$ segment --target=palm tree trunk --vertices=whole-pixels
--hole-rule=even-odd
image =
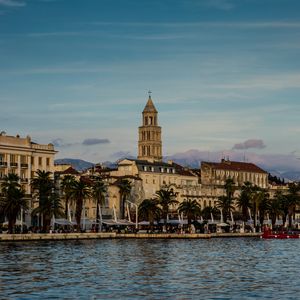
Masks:
[[[8,221],[8,232],[11,234],[15,233],[14,232],[14,227],[16,222],[16,218],[10,218]]]
[[[76,204],[76,208],[75,215],[77,226],[77,230],[79,230],[80,232],[81,226],[81,217],[83,205],[83,203],[82,199],[78,199]]]
[[[100,213],[99,210],[99,199],[97,199],[96,208],[96,229],[95,227],[97,233],[99,230]]]

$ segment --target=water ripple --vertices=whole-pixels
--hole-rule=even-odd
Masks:
[[[0,298],[19,299],[90,299],[229,299],[297,299],[300,291],[300,281],[297,270],[300,260],[298,254],[300,241],[296,240],[223,239],[213,239],[209,240],[131,240],[51,241],[0,244]]]

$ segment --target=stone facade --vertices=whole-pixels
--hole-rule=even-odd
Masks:
[[[39,169],[51,172],[54,172],[54,155],[57,153],[52,144],[44,145],[34,143],[29,136],[22,138],[19,135],[15,136],[7,136],[3,131],[0,135],[0,180],[6,175],[10,173],[15,173],[20,177],[22,186],[27,194],[32,194],[30,183],[31,179],[35,176],[35,172]]]
[[[142,126],[139,127],[138,155],[138,159],[141,160],[162,161],[162,149],[161,132],[161,128],[158,124],[158,113],[156,109],[150,95],[147,103],[142,113]]]

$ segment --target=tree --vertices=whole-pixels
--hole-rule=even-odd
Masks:
[[[254,228],[256,228],[257,224],[257,214],[259,209],[259,205],[260,203],[263,199],[265,195],[263,190],[257,186],[256,185],[252,187],[251,200],[253,210],[254,220]]]
[[[158,201],[158,202],[162,208],[162,215],[164,220],[164,224],[166,227],[167,223],[167,217],[169,212],[169,208],[170,206],[178,203],[178,202],[176,199],[176,193],[174,193],[173,189],[160,189],[160,190],[156,192],[156,198]]]
[[[22,189],[19,183],[19,179],[18,175],[11,173],[3,177],[3,182],[1,186],[2,198],[1,196],[0,208],[1,214],[8,219],[8,232],[13,233],[17,217],[23,209],[28,209],[28,204],[25,198],[25,193]]]
[[[61,190],[64,196],[65,202],[65,218],[68,219],[69,204],[71,199],[72,189],[75,181],[75,177],[72,175],[65,175],[62,180],[61,183]]]
[[[104,205],[105,201],[105,197],[107,190],[106,184],[104,183],[100,177],[97,177],[96,180],[93,181],[92,186],[92,196],[96,203],[96,232],[98,232],[99,228],[100,217],[100,213],[99,206],[100,206]]]
[[[153,230],[154,225],[154,221],[155,219],[159,221],[162,211],[161,208],[157,205],[159,205],[159,203],[157,199],[146,199],[142,201],[138,208],[139,213],[137,214],[141,217],[149,221],[150,225],[150,230]]]
[[[201,207],[197,201],[195,200],[187,199],[189,200],[185,200],[179,204],[178,211],[180,213],[182,213],[187,216],[188,224],[189,229],[190,229],[192,220],[196,220],[197,216],[199,216],[201,212]]]
[[[39,215],[49,216],[51,223],[51,218],[53,217],[58,218],[64,216],[63,207],[61,204],[61,200],[56,190],[53,188],[50,195],[49,196],[48,201],[46,201],[43,205],[39,206],[32,211],[32,215],[41,214]],[[48,222],[47,225],[48,227]],[[47,231],[47,226],[46,229]]]
[[[121,180],[117,182],[117,186],[119,187],[120,199],[121,201],[120,206],[121,216],[123,220],[125,217],[125,205],[126,201],[129,196],[131,192],[131,187],[132,189],[131,183],[129,180],[125,179],[121,179]]]
[[[271,200],[270,201],[268,211],[269,212],[272,224],[273,229],[274,227],[275,226],[277,217],[282,213],[281,207],[281,203],[282,199],[283,196],[281,192],[276,192],[275,197]]]
[[[237,200],[237,206],[241,209],[242,213],[242,218],[244,222],[247,222],[249,214],[249,208],[251,208],[251,201],[252,187],[252,183],[248,182],[245,182],[241,188],[241,193]]]
[[[54,181],[51,177],[52,172],[37,170],[36,175],[32,180],[31,183],[34,192],[39,202],[38,205],[38,209],[33,209],[32,214],[34,217],[38,212],[42,218],[43,222],[43,229],[44,231],[48,229],[50,225],[51,219],[52,216],[50,212],[49,207],[51,208],[51,201],[50,197],[53,189],[54,189]],[[39,223],[41,224],[41,219]]]
[[[228,179],[227,178],[225,182],[224,189],[225,189],[227,198],[231,199],[232,201],[234,193],[235,189],[235,184],[233,180],[234,179],[229,178]]]
[[[81,218],[84,201],[85,199],[89,198],[91,194],[90,189],[87,183],[88,182],[85,182],[83,178],[80,178],[79,181],[75,181],[72,187],[71,192],[71,197],[72,201],[74,201],[76,206],[75,213],[75,217],[77,225],[77,226],[78,231],[81,227]]]
[[[227,222],[227,218],[230,216],[230,212],[234,210],[233,201],[231,197],[225,196],[220,196],[217,201],[217,207],[221,210],[222,210],[225,224]]]
[[[204,208],[201,212],[201,214],[204,220],[208,220],[212,218],[210,217],[213,216],[215,218],[220,217],[220,213],[218,209],[215,207],[208,206]]]
[[[269,195],[265,189],[261,189],[260,194],[259,192],[260,198],[258,206],[259,216],[260,226],[263,226],[264,219],[267,212],[269,212],[270,208],[270,202]]]
[[[292,217],[296,218],[295,217],[295,211],[298,204],[299,206],[300,202],[300,194],[299,196],[300,188],[300,183],[289,183],[288,188],[289,186],[289,190],[287,195],[288,209],[289,227],[292,227]]]

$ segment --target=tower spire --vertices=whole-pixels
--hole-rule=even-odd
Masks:
[[[144,109],[142,113],[142,126],[139,127],[138,155],[138,159],[144,160],[155,161],[162,161],[162,151],[161,132],[161,128],[158,124],[158,119],[157,117],[158,113],[155,107],[151,98],[152,91],[148,90],[149,98]]]

